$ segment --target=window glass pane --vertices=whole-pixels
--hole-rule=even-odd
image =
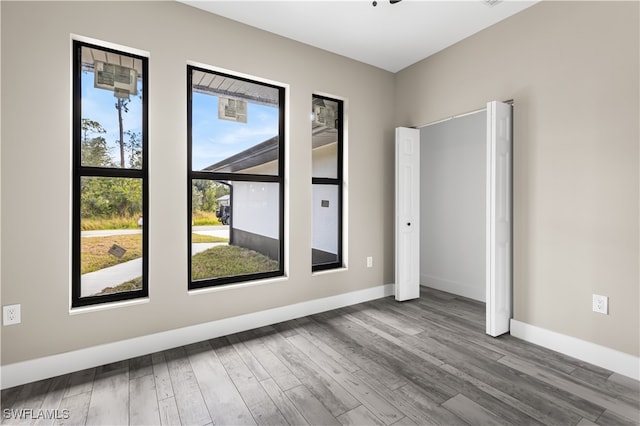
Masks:
[[[230,215],[229,209],[231,187],[228,183],[210,180],[192,179],[192,186],[191,194],[192,204],[192,224],[198,226],[216,226],[228,224]]]
[[[81,291],[80,297],[117,293],[142,289],[143,254],[142,233],[143,218],[142,213],[142,178],[81,177],[80,221],[81,231]]]
[[[312,262],[313,266],[328,263],[333,263],[339,261],[338,253],[339,249],[338,220],[339,222],[339,187],[336,185],[328,185],[312,184],[313,194],[313,223],[312,246]]]
[[[197,225],[194,218],[192,228],[192,248],[191,271],[193,281],[246,275],[279,271],[281,259],[280,245],[280,185],[276,183],[234,181],[223,183],[200,180],[193,180],[192,193],[197,194],[195,188],[211,185],[219,185],[226,188],[227,193],[216,198],[214,213],[219,217],[221,225]],[[219,239],[206,239],[207,236]]]
[[[340,124],[338,120],[338,106],[337,102],[322,98],[314,97],[312,107],[312,149],[313,163],[312,177],[331,178],[338,178],[338,130],[337,128]]]
[[[81,141],[81,166],[142,169],[142,128],[143,124],[142,87],[142,60],[127,55],[108,52],[94,47],[82,46],[81,51]]]
[[[192,70],[192,138],[191,142],[192,170],[201,171],[271,175],[278,175],[279,142],[279,90],[273,87],[201,70]]]
[[[338,168],[337,155],[337,149],[338,145],[337,142],[333,142],[314,148],[312,152],[312,177],[330,178],[334,179],[338,177],[337,168]]]

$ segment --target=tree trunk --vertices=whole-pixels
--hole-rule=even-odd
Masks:
[[[124,139],[123,118],[122,114],[123,104],[123,100],[120,98],[118,98],[117,107],[118,112],[119,130],[119,134],[120,156],[120,160],[121,168],[125,168],[125,154]]]

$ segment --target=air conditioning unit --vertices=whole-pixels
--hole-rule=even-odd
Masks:
[[[318,125],[324,126],[330,128],[336,128],[336,110],[330,106],[320,105],[313,105],[313,124]]]
[[[135,69],[99,61],[95,61],[94,66],[94,87],[112,91],[116,97],[128,99],[130,95],[137,95],[137,72]]]
[[[228,98],[218,97],[218,118],[220,119],[234,121],[243,123],[247,123],[247,103],[246,101]]]

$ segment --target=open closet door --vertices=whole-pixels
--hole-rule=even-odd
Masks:
[[[396,130],[396,187],[395,204],[396,208],[395,229],[395,243],[396,247],[395,268],[395,297],[397,301],[403,301],[418,298],[420,294],[420,229],[419,225],[420,209],[420,133],[419,129],[399,127]]]
[[[512,260],[511,234],[512,230],[511,216],[512,196],[511,184],[512,174],[512,118],[511,105],[494,101],[487,104],[487,186],[486,243],[486,333],[495,337],[509,331],[509,325],[512,314],[512,274],[511,270]]]

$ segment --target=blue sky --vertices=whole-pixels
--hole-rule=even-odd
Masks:
[[[192,170],[200,170],[275,136],[278,132],[278,108],[249,103],[247,107],[247,123],[243,123],[218,119],[218,97],[206,94],[194,93],[193,98],[192,123]]]
[[[112,91],[98,88],[94,88],[94,78],[93,73],[84,71],[82,75],[82,118],[93,120],[100,123],[107,133],[101,135],[106,139],[109,149],[109,153],[116,163],[119,163],[119,146],[117,142],[119,138],[119,133],[118,114],[115,106],[117,100]],[[124,131],[129,130],[135,132],[141,132],[142,128],[142,101],[140,97],[141,91],[141,84],[139,81],[138,88],[138,95],[130,97],[130,101],[128,105],[129,113],[123,113]],[[89,138],[99,136],[98,134],[88,135]],[[125,134],[125,140],[129,139]]]
[[[218,97],[194,92],[193,96],[192,125],[192,170],[200,170],[277,135],[278,131],[278,108],[249,103],[247,109],[247,123],[242,123],[218,119]],[[93,73],[82,72],[82,117],[99,122],[108,132],[103,135],[107,142],[110,154],[116,163],[119,162],[119,147],[117,142],[119,138],[118,115],[115,106],[117,99],[111,91],[93,87]],[[129,113],[123,113],[124,129],[139,133],[142,128],[142,102],[139,96],[130,96]],[[186,136],[185,132],[184,145],[186,151]],[[141,83],[137,91],[141,94]],[[149,102],[154,102],[151,95]],[[99,136],[94,134],[88,137]]]

